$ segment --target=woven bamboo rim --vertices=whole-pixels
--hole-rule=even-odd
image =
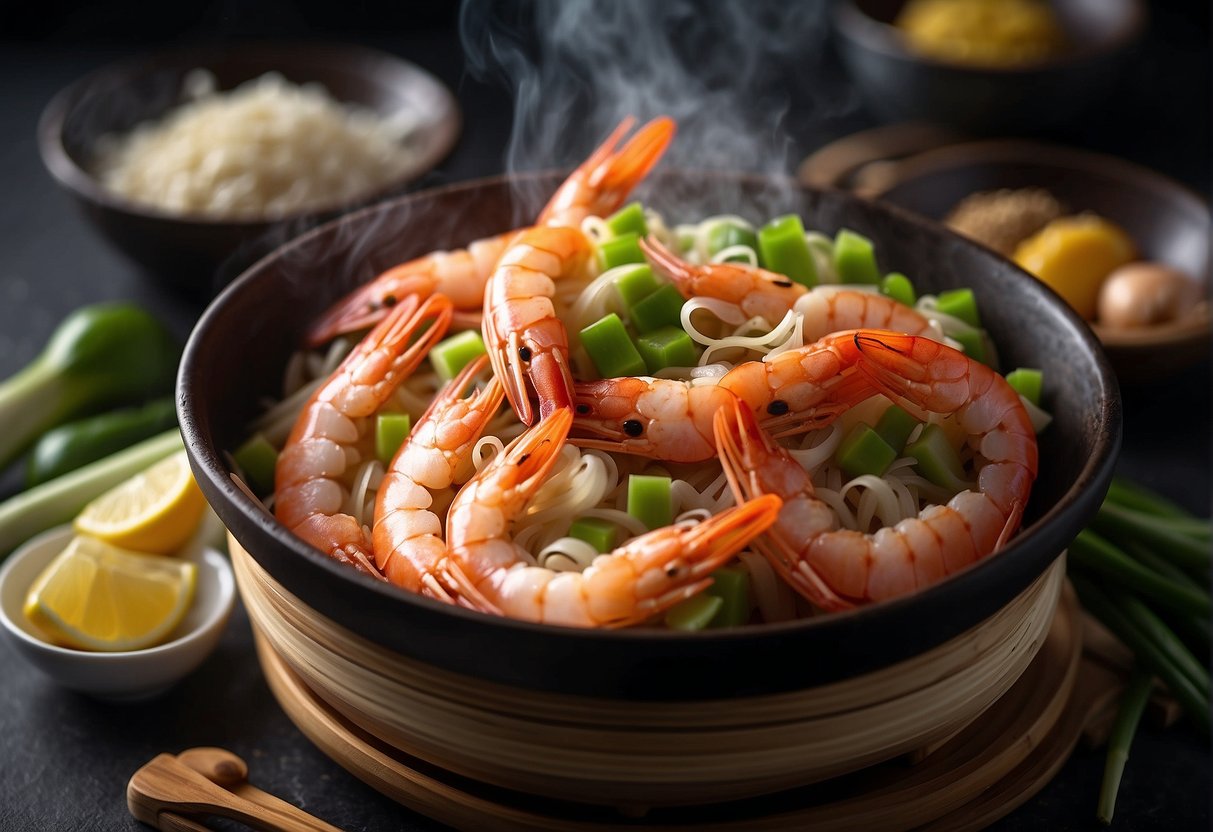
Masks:
[[[637,811],[629,811],[627,828],[642,832],[695,829],[701,832],[759,832],[790,829],[841,832],[857,829],[958,831],[983,829],[1037,792],[1066,759],[1090,713],[1095,689],[1104,698],[1107,679],[1084,677],[1080,669],[1081,631],[1073,592],[1065,592],[1042,649],[1010,691],[959,734],[916,754],[912,767],[896,760],[837,781],[742,803],[671,809],[645,814],[639,823]],[[491,788],[444,772],[400,752],[341,717],[306,685],[256,631],[255,643],[269,686],[293,723],[326,754],[369,785],[407,807],[458,829],[543,830],[550,832],[604,832],[620,828],[617,810],[535,798]]]
[[[232,539],[231,546],[238,584],[255,629],[310,689],[350,721],[399,750],[444,769],[488,783],[536,795],[581,801],[673,805],[737,799],[778,791],[841,775],[937,741],[961,728],[992,704],[1019,678],[1045,639],[1064,580],[1064,559],[1059,559],[1034,583],[993,617],[934,650],[874,673],[825,686],[776,695],[703,702],[634,702],[558,695],[515,688],[438,669],[380,647],[326,619],[286,591]]]

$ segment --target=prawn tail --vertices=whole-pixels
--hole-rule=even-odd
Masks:
[[[592,183],[609,191],[627,193],[644,179],[661,158],[674,136],[677,128],[672,118],[658,117],[647,123],[617,152],[608,152],[598,164],[591,178]],[[622,134],[618,128],[609,140],[611,150]],[[624,132],[632,126],[630,117],[620,125]]]

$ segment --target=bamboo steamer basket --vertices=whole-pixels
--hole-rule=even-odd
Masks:
[[[743,799],[833,778],[931,744],[958,731],[996,702],[1017,680],[1036,655],[1051,624],[1064,581],[1064,558],[1058,559],[1018,597],[982,623],[934,649],[903,662],[841,682],[783,694],[700,701],[642,702],[551,694],[471,678],[407,658],[359,636],[316,612],[283,588],[232,538],[230,542],[238,584],[254,629],[316,695],[357,726],[406,754],[468,778],[524,793],[578,802],[650,806],[673,806]]]
[[[345,291],[386,268],[431,249],[458,246],[517,225],[535,212],[562,177],[557,174],[497,178],[424,192],[347,216],[289,243],[238,278],[204,313],[183,355],[178,392],[180,424],[197,482],[230,532],[240,587],[260,642],[340,718],[407,755],[493,788],[578,802],[665,806],[717,803],[831,778],[943,739],[991,706],[1019,677],[1045,637],[1063,579],[1062,552],[1103,500],[1119,444],[1120,412],[1115,379],[1089,329],[1049,290],[1005,260],[919,217],[842,193],[798,188],[792,183],[732,173],[673,172],[652,177],[640,197],[671,216],[700,216],[741,208],[754,219],[795,211],[814,229],[854,228],[875,240],[879,262],[912,274],[922,292],[972,286],[1005,365],[1043,368],[1054,422],[1040,439],[1043,464],[1018,534],[1001,552],[910,596],[842,613],[793,622],[687,634],[649,630],[595,631],[541,625],[484,615],[413,596],[339,565],[289,533],[232,474],[226,452],[242,443],[262,395],[276,395],[285,363],[308,323]]]

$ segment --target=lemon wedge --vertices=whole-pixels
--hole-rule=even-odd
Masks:
[[[74,522],[76,532],[94,537],[118,547],[149,553],[168,554],[180,549],[196,529],[206,506],[206,502],[191,473],[185,452],[181,451],[156,463],[149,468],[101,495],[85,506]]]
[[[127,551],[92,538],[77,535],[35,580],[26,598],[24,613],[29,622],[57,643],[80,649],[111,652],[141,649],[162,642],[181,621],[193,598],[198,567],[190,561]]]

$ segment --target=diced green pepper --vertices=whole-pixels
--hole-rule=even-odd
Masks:
[[[1028,399],[1033,405],[1040,406],[1043,376],[1042,371],[1038,369],[1026,368],[1019,368],[1006,375],[1006,380],[1016,392]]]
[[[909,307],[913,307],[917,300],[916,294],[912,282],[903,274],[895,272],[885,276],[881,283],[881,293]]]
[[[681,310],[685,300],[677,288],[670,284],[665,284],[651,294],[635,304],[629,310],[632,323],[640,333],[649,333],[666,326],[681,327]]]
[[[673,509],[670,478],[661,476],[639,475],[634,474],[629,476],[627,500],[627,512],[642,522],[649,531],[671,525],[673,521]]]
[[[606,219],[606,224],[614,236],[618,237],[627,234],[635,234],[641,237],[647,236],[648,232],[646,219],[643,207],[639,202],[634,202],[627,205]]]
[[[617,292],[626,307],[630,308],[637,303],[657,290],[661,285],[653,274],[652,270],[649,266],[637,264],[633,269],[629,270],[616,279],[614,284]]]
[[[486,347],[479,333],[473,330],[468,330],[439,342],[431,349],[429,357],[438,375],[445,381],[450,381],[469,363],[487,353]]]
[[[594,547],[597,552],[604,553],[612,551],[617,546],[618,527],[610,521],[598,518],[582,518],[573,522],[568,531],[568,536],[584,541]]]
[[[234,451],[233,458],[245,475],[254,492],[260,495],[266,494],[273,490],[275,479],[275,470],[278,457],[278,452],[268,440],[260,433],[256,433]]]
[[[875,432],[891,447],[899,454],[903,450],[908,439],[914,428],[918,426],[919,421],[900,406],[892,405],[881,415],[875,427]]]
[[[764,268],[782,274],[810,288],[816,286],[818,281],[816,266],[805,239],[805,233],[801,219],[796,215],[786,215],[774,219],[760,229],[757,236],[760,262]]]
[[[839,231],[835,238],[834,253],[835,269],[842,283],[880,285],[881,275],[876,262],[872,242],[864,236],[845,228]]]
[[[599,257],[601,266],[604,271],[618,266],[633,263],[646,263],[645,258],[638,244],[639,236],[633,232],[599,243]]]
[[[704,629],[712,622],[724,603],[720,597],[708,594],[705,592],[687,599],[670,608],[666,613],[664,618],[666,625],[672,629],[687,631],[696,631]]]
[[[710,623],[711,628],[740,626],[749,622],[751,610],[749,594],[750,578],[748,571],[740,566],[728,566],[719,569],[712,573],[713,583],[704,592],[722,599],[722,604]]]
[[[942,292],[937,296],[936,307],[938,311],[963,321],[973,327],[982,328],[974,294],[971,289],[964,288]]]
[[[403,443],[411,430],[410,416],[406,413],[382,413],[377,416],[376,427],[376,453],[379,460],[386,464],[390,462]]]
[[[919,438],[905,448],[905,454],[915,459],[917,469],[928,481],[954,492],[961,492],[970,485],[965,481],[963,467],[956,449],[952,446],[945,431],[937,424],[932,423],[925,426]]]
[[[599,373],[604,378],[644,375],[646,371],[644,362],[630,338],[620,318],[615,313],[611,313],[580,331],[581,341]]]
[[[708,233],[707,242],[707,248],[709,256],[714,256],[724,249],[740,245],[749,247],[757,252],[758,248],[758,237],[752,229],[732,221],[722,221],[712,227]]]
[[[897,457],[897,451],[892,447],[868,425],[860,423],[855,425],[840,444],[837,454],[837,462],[849,479],[864,475],[880,476]]]
[[[639,336],[635,343],[637,350],[643,359],[650,375],[668,367],[688,367],[695,366],[698,360],[698,351],[693,341],[685,331],[676,326],[666,326]]]
[[[979,362],[986,363],[986,354],[984,336],[984,330],[971,330],[949,335],[961,344],[965,354]]]

